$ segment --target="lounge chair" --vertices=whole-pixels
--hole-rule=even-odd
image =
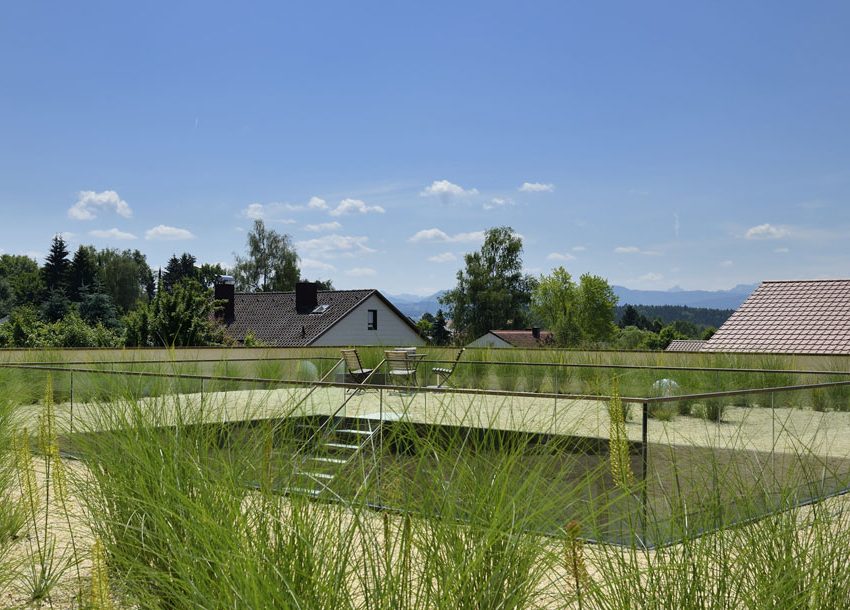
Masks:
[[[436,367],[432,368],[432,372],[437,376],[438,382],[435,387],[439,388],[446,384],[449,379],[452,375],[456,368],[458,363],[462,356],[466,348],[460,348],[456,356],[450,367]]]
[[[356,383],[361,384],[365,382],[365,381],[373,371],[373,369],[364,368],[360,360],[359,355],[356,349],[343,349],[341,352],[345,361],[347,373],[347,376],[353,379]]]
[[[387,380],[392,385],[402,385],[407,386],[410,390],[414,388],[416,384],[416,371],[419,359],[414,356],[407,350],[390,350],[385,352],[385,358],[387,370]]]

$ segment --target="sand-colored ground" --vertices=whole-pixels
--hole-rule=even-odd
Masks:
[[[404,419],[415,422],[511,430],[605,439],[609,437],[609,419],[606,401],[518,397],[477,394],[419,392],[408,394],[391,391],[370,390],[352,395],[341,388],[323,387],[314,390],[298,387],[272,390],[246,390],[167,395],[155,398],[142,398],[132,404],[141,411],[156,414],[157,421],[164,424],[180,421],[243,421],[317,414],[335,414],[348,417],[391,420]],[[850,458],[850,412],[822,412],[790,407],[745,407],[727,406],[722,421],[715,422],[694,416],[675,416],[669,422],[650,418],[647,432],[650,445],[677,445],[766,452],[797,453],[804,446],[810,454],[840,458]],[[109,416],[129,407],[127,401],[108,403],[61,404],[56,406],[57,423],[62,431],[87,431],[110,426],[121,419]],[[641,441],[641,405],[632,403],[626,429],[630,441]],[[22,407],[23,424],[35,430],[41,405]]]

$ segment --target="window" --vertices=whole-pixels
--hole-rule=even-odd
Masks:
[[[310,314],[320,315],[324,313],[329,309],[330,305],[326,304],[321,304],[323,305],[319,305],[312,310]]]
[[[377,330],[378,326],[377,325],[377,310],[371,308],[368,312],[367,321],[368,319],[367,328],[369,330]]]

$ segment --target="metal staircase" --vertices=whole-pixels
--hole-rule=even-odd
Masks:
[[[365,377],[318,428],[312,429],[305,446],[301,451],[290,481],[283,491],[288,494],[297,494],[315,498],[331,497],[339,500],[343,499],[334,488],[344,474],[356,474],[355,467],[359,467],[359,479],[354,494],[364,489],[376,469],[379,451],[375,450],[380,443],[382,420],[366,418],[349,418],[339,415],[353,397],[364,391],[358,387],[366,385],[378,369],[384,364],[384,360]]]
[[[381,429],[381,421],[370,419],[351,419],[336,417],[334,423],[315,433],[296,466],[286,492],[316,498],[331,496],[341,500],[338,491],[334,489],[334,484],[344,472],[354,474],[360,469],[359,488],[365,486],[374,470]]]

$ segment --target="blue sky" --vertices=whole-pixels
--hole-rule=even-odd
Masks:
[[[54,233],[64,232],[72,245],[141,249],[155,267],[174,253],[190,251],[202,261],[230,263],[243,249],[253,217],[293,237],[307,278],[331,278],[339,288],[361,287],[424,294],[452,286],[464,252],[478,248],[485,228],[508,224],[524,237],[526,267],[536,275],[562,264],[575,275],[590,271],[632,288],[723,288],[770,278],[850,277],[850,6],[846,2],[695,3],[489,2],[129,3],[5,3],[0,24],[0,250],[43,256]]]

